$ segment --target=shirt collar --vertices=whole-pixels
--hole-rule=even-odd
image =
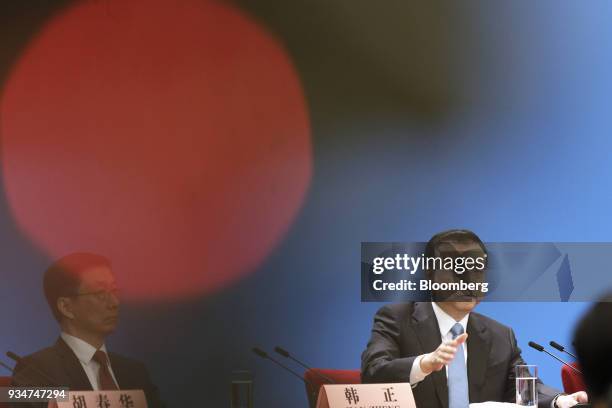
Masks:
[[[88,343],[83,340],[79,338],[66,333],[62,332],[60,336],[72,350],[78,359],[84,364],[89,364],[93,357],[97,349]],[[108,352],[104,343],[100,349],[100,350],[106,353]]]
[[[432,302],[433,311],[436,317],[442,338],[443,338],[448,334],[450,329],[458,322],[448,314],[434,302]],[[466,314],[459,322],[462,326],[465,333],[467,330],[467,325],[470,313]]]

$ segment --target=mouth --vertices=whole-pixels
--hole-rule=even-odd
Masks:
[[[478,297],[473,293],[463,292],[457,292],[450,295],[447,300],[449,301],[462,302],[470,303],[474,303],[478,301]]]

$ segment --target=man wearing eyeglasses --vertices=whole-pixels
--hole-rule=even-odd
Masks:
[[[362,382],[367,383],[408,382],[412,385],[415,402],[418,408],[467,408],[469,404],[490,401],[501,401],[512,402],[516,399],[515,367],[525,364],[512,329],[474,311],[484,295],[477,290],[433,290],[430,302],[410,302],[383,306],[375,315],[370,340],[362,356]],[[468,257],[475,259],[488,257],[486,247],[477,235],[468,230],[447,230],[433,236],[425,248],[425,258],[458,259]],[[563,394],[537,380],[538,408],[569,408],[580,402],[585,404],[589,398],[583,390],[570,395]],[[464,272],[459,279],[454,269],[431,269],[424,271],[428,279],[436,283],[453,283],[460,279],[472,283],[485,282],[485,270]]]
[[[49,267],[45,273],[43,283],[45,295],[53,314],[61,329],[60,337],[55,344],[24,358],[15,368],[13,382],[14,386],[65,386],[72,390],[98,390],[143,389],[150,408],[162,407],[156,387],[152,382],[145,366],[139,362],[113,353],[109,353],[105,344],[106,337],[114,331],[118,322],[120,303],[116,281],[109,260],[102,256],[89,253],[74,253],[61,258]]]

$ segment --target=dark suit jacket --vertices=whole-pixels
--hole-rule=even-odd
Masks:
[[[434,351],[442,342],[438,323],[430,302],[412,302],[383,306],[375,316],[370,340],[362,356],[362,382],[367,383],[408,382],[414,359],[420,355]],[[513,330],[486,316],[471,312],[466,330],[468,334],[467,347],[468,359],[467,364],[470,402],[498,401],[515,402],[515,383],[514,366],[524,364]],[[442,369],[429,375],[412,390],[418,408],[448,408],[448,393],[446,371]],[[550,408],[554,398],[560,392],[538,382],[539,408]]]
[[[65,386],[72,390],[84,391],[93,389],[80,362],[72,350],[60,337],[53,346],[46,348],[24,358],[15,368],[13,378],[13,386]],[[163,406],[159,397],[157,387],[152,383],[146,367],[140,362],[109,352],[108,355],[112,369],[120,389],[140,389],[144,390],[149,408],[158,408]],[[16,407],[24,408],[26,404],[17,404]],[[32,407],[41,406],[32,403]]]

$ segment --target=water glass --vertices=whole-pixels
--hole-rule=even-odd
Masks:
[[[515,368],[516,390],[516,404],[525,407],[537,408],[538,404],[538,398],[536,386],[537,372],[537,366],[533,365],[517,365]]]
[[[253,374],[249,371],[244,370],[242,371],[232,371],[231,388],[231,408],[253,408]]]

